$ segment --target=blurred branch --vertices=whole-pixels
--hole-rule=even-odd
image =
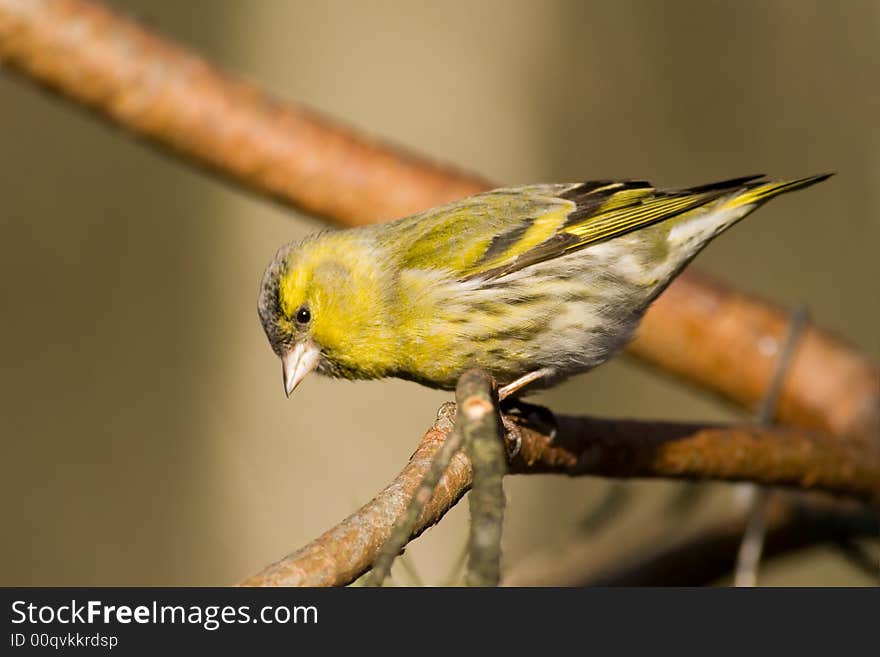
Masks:
[[[879,553],[871,554],[867,548],[856,541],[857,536],[840,536],[834,543],[834,547],[851,565],[870,577],[880,586],[880,558]],[[874,538],[880,537],[880,521],[878,521],[877,532],[874,536]]]
[[[218,71],[201,58],[102,7],[83,0],[0,0],[0,63],[86,107],[133,134],[178,155],[186,163],[197,164],[255,192],[347,226],[401,216],[489,188],[491,183],[370,139],[313,112],[274,100],[253,86]],[[691,270],[680,276],[649,310],[629,352],[642,360],[750,408],[760,400],[772,377],[775,352],[781,347],[788,316],[773,305],[729,289]],[[836,436],[858,436],[880,449],[880,375],[877,368],[847,343],[813,326],[805,331],[781,391],[778,417],[781,422],[820,430]]]
[[[638,554],[627,563],[618,563],[616,568],[596,569],[587,577],[572,581],[571,585],[598,586],[656,586],[661,585],[694,586],[708,585],[726,576],[732,571],[740,542],[749,520],[748,514],[718,524],[690,539],[675,541],[659,548],[655,546],[649,554]],[[781,503],[768,506],[764,519],[766,525],[763,553],[767,560],[821,543],[833,543],[858,537],[878,537],[880,529],[876,515],[864,510],[842,511],[831,508],[814,508],[792,504]]]
[[[415,208],[429,207],[481,191],[487,183],[431,163],[423,158],[368,139],[311,111],[274,100],[252,85],[221,72],[195,54],[96,3],[79,0],[0,0],[0,60],[24,75],[86,107],[134,135],[175,153],[186,163],[203,165],[228,181],[297,208],[350,226],[408,214]]]
[[[880,504],[880,453],[862,441],[845,442],[826,435],[790,429],[747,427],[707,427],[685,424],[598,419],[583,417],[558,417],[555,437],[530,425],[526,418],[511,414],[507,419],[517,424],[522,438],[521,450],[510,462],[511,473],[551,473],[621,477],[665,477],[689,479],[744,480],[830,492]],[[370,567],[424,478],[436,454],[452,428],[452,405],[446,404],[399,477],[367,505],[311,543],[243,582],[251,586],[324,586],[349,584]],[[410,536],[410,540],[440,520],[443,515],[471,486],[471,466],[464,453],[454,455],[447,470],[425,506]]]
[[[772,380],[778,353],[784,343],[789,323],[789,314],[776,306],[728,288],[691,268],[675,280],[650,308],[628,350],[630,354],[663,370],[751,409],[759,404]],[[779,395],[776,417],[779,422],[818,430],[843,438],[856,437],[873,443],[875,449],[880,449],[880,370],[855,349],[839,338],[813,325],[804,328],[793,353]]]
[[[701,586],[711,584],[729,575],[733,571],[740,542],[749,520],[749,513],[739,513],[697,528],[649,537],[642,534],[599,550],[585,538],[576,539],[557,553],[523,565],[505,578],[504,586]],[[763,557],[770,559],[821,543],[837,544],[861,537],[880,538],[880,520],[874,511],[824,500],[795,500],[776,496],[768,504],[765,515],[766,529]]]

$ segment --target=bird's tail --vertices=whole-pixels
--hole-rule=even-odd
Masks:
[[[726,208],[734,208],[749,205],[758,205],[778,195],[810,186],[831,177],[834,173],[826,173],[788,181],[759,181],[748,184],[743,191],[732,198],[725,204]]]

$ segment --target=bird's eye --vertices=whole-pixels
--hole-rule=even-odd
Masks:
[[[311,314],[309,310],[306,306],[302,306],[297,310],[296,314],[295,319],[298,324],[304,325],[309,323],[311,318]]]

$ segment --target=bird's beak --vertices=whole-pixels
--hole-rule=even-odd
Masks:
[[[292,349],[281,356],[283,371],[283,378],[285,393],[288,398],[307,374],[316,368],[320,357],[320,349],[310,341],[295,343]]]

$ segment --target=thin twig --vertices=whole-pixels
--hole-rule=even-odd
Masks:
[[[763,550],[767,524],[766,516],[768,504],[770,500],[770,492],[768,488],[759,487],[755,484],[745,484],[748,488],[747,492],[751,498],[748,502],[748,517],[744,530],[737,556],[733,583],[734,587],[755,587],[757,583],[757,573]]]
[[[220,71],[191,52],[102,7],[82,0],[0,0],[0,63],[86,107],[133,134],[254,191],[347,226],[400,216],[490,188],[491,183],[363,136],[312,111],[279,102],[246,83]],[[788,324],[786,313],[767,302],[733,291],[691,269],[680,276],[648,311],[629,353],[655,366],[750,408],[762,397],[772,376],[773,361],[766,356],[766,345],[779,344]],[[880,445],[880,378],[877,367],[845,342],[812,326],[805,334],[782,391],[778,414],[780,421],[848,438],[857,437]]]
[[[507,460],[502,440],[502,427],[494,381],[488,374],[480,370],[468,370],[460,377],[456,392],[460,429],[465,441],[465,448],[472,465],[473,477],[473,487],[469,496],[471,520],[466,581],[467,586],[497,586],[500,579],[501,542],[505,499],[501,480],[507,471]]]
[[[746,484],[745,492],[748,498],[746,503],[750,508],[749,517],[737,557],[734,579],[734,587],[754,587],[757,583],[757,574],[761,556],[766,528],[766,516],[770,493],[769,489],[753,484]],[[773,423],[783,382],[796,346],[809,317],[806,307],[798,306],[792,310],[790,327],[777,360],[777,366],[772,380],[756,414],[756,422],[762,427],[770,427]]]

